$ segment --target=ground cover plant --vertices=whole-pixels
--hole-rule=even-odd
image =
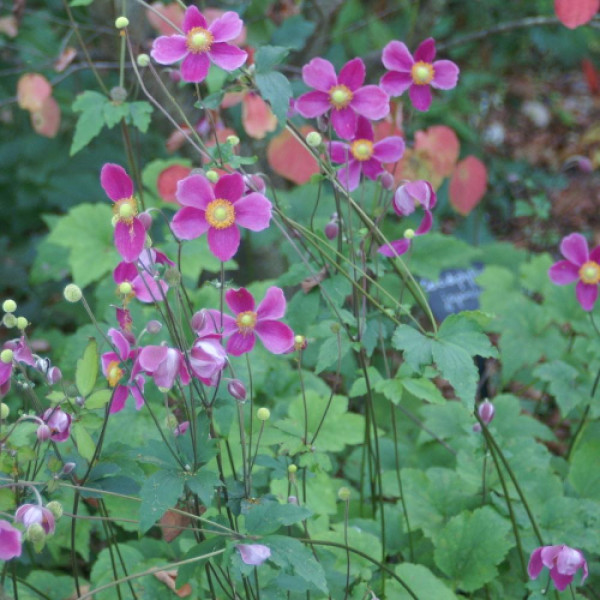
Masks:
[[[208,5],[135,1],[73,0],[38,4],[17,2],[0,19],[2,55],[10,64],[3,73],[3,126],[14,139],[0,145],[7,169],[0,182],[11,204],[3,234],[0,371],[0,588],[7,598],[420,599],[600,598],[600,456],[599,430],[600,332],[597,321],[600,251],[596,231],[598,146],[597,0],[543,1],[510,8],[491,0],[484,15],[479,2],[303,2],[259,0]]]

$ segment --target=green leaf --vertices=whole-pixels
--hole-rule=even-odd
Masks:
[[[164,470],[159,470],[145,480],[140,492],[141,500],[139,515],[140,520],[139,527],[142,534],[152,527],[155,523],[165,512],[176,504],[183,491],[184,483],[184,479],[176,472]]]
[[[217,474],[214,472],[206,469],[202,469],[185,482],[192,493],[197,494],[201,501],[206,506],[211,506],[215,488],[223,485]]]
[[[415,371],[420,371],[421,367],[431,363],[432,359],[432,348],[433,340],[429,337],[425,336],[413,328],[407,325],[399,325],[392,336],[392,343],[393,347],[404,352],[404,358],[409,365]]]
[[[75,7],[84,6],[88,6],[93,3],[94,0],[71,0],[70,5],[70,6]]]
[[[305,45],[308,38],[314,32],[316,25],[314,22],[306,20],[302,15],[295,15],[285,19],[281,25],[273,32],[272,41],[276,44],[295,50],[301,50]]]
[[[75,375],[76,383],[79,393],[84,397],[89,395],[93,389],[97,378],[99,358],[97,343],[95,339],[90,339],[81,359],[77,361],[76,371]]]
[[[279,123],[285,123],[286,118],[289,107],[289,101],[292,96],[292,91],[290,83],[284,75],[278,72],[271,72],[267,73],[257,73],[255,78],[258,89],[261,95],[271,106],[273,112],[277,118]]]
[[[312,511],[304,507],[292,504],[281,504],[273,502],[264,502],[266,503],[255,505],[251,505],[245,516],[245,520],[246,528],[249,534],[258,535],[264,535],[273,533],[279,529],[282,525],[291,525],[306,519],[312,515]]]
[[[81,423],[75,423],[72,429],[79,454],[88,461],[91,461],[94,455],[96,445],[91,436]]]
[[[350,350],[350,346],[347,337],[343,334],[341,334],[341,343],[338,347],[338,341],[337,336],[333,335],[325,339],[319,350],[317,361],[315,368],[315,374],[318,374],[327,369],[333,366],[337,369],[337,365]]]
[[[571,461],[571,465],[569,475],[569,481],[580,496],[600,501],[600,470],[596,468],[592,468],[592,465],[597,465],[600,454],[600,440],[591,440],[576,448]]]
[[[99,390],[93,393],[90,397],[86,399],[85,408],[91,410],[103,408],[108,404],[112,396],[113,391],[109,389],[102,389],[104,390]]]
[[[256,73],[261,74],[265,74],[272,70],[274,66],[282,62],[290,52],[289,47],[279,46],[261,46],[257,51],[254,58],[256,69]]]
[[[561,360],[554,360],[540,365],[534,369],[533,374],[549,384],[548,388],[551,394],[555,397],[556,401],[560,408],[563,417],[567,417],[574,408],[583,402],[587,400],[587,394],[582,393],[578,388],[576,380],[578,376],[578,370]]]
[[[451,519],[434,539],[435,550],[434,557],[437,566],[447,575],[452,578],[456,587],[468,592],[473,592],[497,577],[496,567],[505,557],[508,551],[515,543],[508,540],[511,524],[487,505],[472,512],[465,511]]]
[[[376,391],[382,394],[395,405],[399,404],[402,398],[404,388],[401,379],[390,379],[378,382],[375,387]]]
[[[209,554],[225,547],[226,538],[223,536],[216,537],[207,539],[200,543],[193,546],[187,552],[183,558],[185,560]],[[177,569],[177,575],[176,586],[178,589],[193,578],[197,569],[205,564],[208,559],[199,559],[198,561],[182,565]]]
[[[152,105],[146,101],[138,101],[129,103],[129,116],[132,124],[143,133],[147,133],[149,125],[151,121],[151,115],[153,111]]]
[[[403,387],[411,394],[418,398],[434,404],[445,404],[446,400],[440,391],[431,380],[424,378],[401,379]]]
[[[398,577],[404,582],[419,599],[452,600],[457,600],[457,596],[439,579],[426,567],[422,565],[407,563],[402,563],[396,567],[395,572]],[[394,600],[410,600],[415,597],[409,594],[404,587],[395,580],[390,578],[386,586],[386,590],[388,594],[393,594]]]
[[[107,101],[103,107],[103,115],[104,121],[108,128],[112,128],[129,114],[129,103],[116,103],[113,101]]]
[[[75,132],[70,150],[70,156],[72,156],[80,150],[89,144],[92,139],[99,135],[104,125],[104,120],[98,116],[103,114],[104,105],[110,101],[102,94],[92,91],[85,91],[77,96],[72,106],[73,111],[81,113],[76,124]]]

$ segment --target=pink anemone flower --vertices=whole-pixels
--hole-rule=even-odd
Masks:
[[[575,292],[578,302],[585,311],[590,311],[594,308],[598,295],[598,286],[600,282],[600,246],[597,246],[590,252],[585,238],[581,234],[575,233],[564,237],[560,245],[560,251],[566,260],[559,261],[550,267],[548,274],[552,282],[558,285],[566,285],[577,281]]]
[[[163,253],[152,248],[142,252],[139,258],[139,269],[137,264],[123,261],[119,263],[113,272],[113,280],[119,285],[123,283],[131,283],[131,295],[141,302],[146,303],[158,302],[162,301],[169,288],[168,284],[162,279],[154,279],[158,272],[157,265],[167,265],[172,266],[176,264]]]
[[[408,88],[410,98],[415,108],[420,111],[427,111],[431,105],[432,97],[430,86],[437,89],[448,90],[456,86],[459,74],[459,68],[454,62],[447,60],[434,61],[436,51],[434,38],[428,38],[419,45],[413,57],[403,42],[393,41],[387,44],[383,50],[382,57],[383,64],[388,71],[381,79],[380,84],[384,91],[391,96],[401,96]]]
[[[241,560],[248,565],[258,566],[265,562],[271,555],[271,551],[269,547],[261,544],[239,544],[234,547],[239,551]]]
[[[584,555],[578,550],[569,547],[565,545],[556,545],[552,546],[545,546],[535,549],[531,555],[528,565],[528,574],[533,579],[537,579],[544,566],[550,570],[550,575],[556,588],[560,591],[564,590],[572,583],[575,573],[580,569],[584,570],[581,581],[582,584],[588,576],[588,567]]]
[[[139,351],[137,349],[131,350],[130,341],[118,330],[112,328],[108,330],[108,335],[116,348],[117,352],[110,351],[101,355],[102,372],[107,379],[110,387],[114,389],[113,397],[109,412],[112,414],[119,412],[124,409],[126,401],[130,394],[134,398],[136,410],[140,410],[145,403],[143,394],[145,381],[142,375],[132,376],[130,381],[124,385],[122,382],[125,372],[121,365],[130,360],[135,360]]]
[[[181,75],[184,81],[194,83],[200,83],[207,77],[211,61],[226,71],[233,71],[243,65],[247,58],[247,53],[236,46],[226,43],[238,37],[243,28],[243,22],[235,12],[226,12],[209,25],[206,19],[196,6],[189,6],[185,12],[182,27],[184,35],[162,36],[154,40],[151,55],[154,60],[160,64],[169,65],[184,59],[181,65]]]
[[[21,555],[22,549],[22,535],[21,531],[12,526],[7,520],[0,520],[0,560],[7,561],[12,559]]]
[[[29,347],[28,347],[24,336],[4,343],[1,350],[9,350],[13,353],[5,359],[3,351],[3,357],[0,361],[0,398],[6,395],[10,389],[12,372],[16,363],[18,362],[26,364],[30,366],[36,366],[36,362]]]
[[[132,376],[142,371],[151,376],[158,387],[168,390],[174,385],[175,379],[178,375],[182,385],[188,385],[190,381],[190,376],[187,368],[185,364],[183,355],[180,350],[161,345],[150,345],[140,349],[132,371]]]
[[[65,441],[69,438],[70,434],[72,419],[71,415],[65,412],[58,406],[53,408],[48,408],[43,414],[41,418],[44,423],[38,430],[37,435],[40,440],[49,439],[56,442],[61,442]],[[42,429],[42,433],[40,438],[40,429]]]
[[[295,110],[305,118],[313,118],[321,116],[331,110],[331,123],[338,136],[349,140],[354,136],[357,125],[357,116],[361,115],[372,120],[383,119],[389,112],[389,97],[380,87],[373,85],[363,86],[366,70],[363,60],[357,57],[345,64],[337,76],[333,64],[326,60],[317,56],[304,66],[302,71],[305,84],[316,89],[299,97],[295,103]]]
[[[216,333],[211,317],[206,310],[196,312],[192,319],[192,327],[198,337],[196,339],[190,351],[189,356],[190,367],[193,375],[202,381],[205,385],[214,386],[218,384],[221,372],[227,364],[227,355],[226,351],[221,344],[221,334]]]
[[[107,163],[102,167],[100,179],[102,187],[107,195],[114,203],[113,208],[115,222],[115,245],[120,255],[128,262],[136,261],[144,248],[146,233],[143,223],[138,217],[138,209],[136,200],[133,195],[134,190],[132,181],[123,168],[117,164]]]
[[[239,226],[255,231],[261,231],[269,226],[272,206],[269,200],[263,195],[257,192],[245,194],[245,181],[239,173],[221,176],[213,187],[205,177],[197,174],[189,176],[178,183],[177,200],[183,207],[174,216],[171,225],[176,236],[184,240],[194,239],[208,231],[208,245],[213,254],[223,262],[230,260],[238,250],[240,242]]]
[[[413,213],[417,206],[421,206],[425,213],[417,230],[407,229],[403,239],[393,241],[388,245],[383,246],[378,249],[379,253],[388,257],[392,257],[406,253],[410,247],[413,238],[427,233],[431,230],[433,223],[433,217],[431,211],[435,206],[437,199],[436,195],[430,183],[423,180],[420,180],[404,184],[397,189],[394,196],[393,205],[394,211],[401,217],[407,216]]]
[[[291,328],[278,320],[284,316],[286,308],[285,296],[280,288],[270,287],[267,291],[264,298],[256,309],[254,297],[243,287],[237,290],[229,289],[225,295],[225,300],[234,317],[212,310],[207,311],[215,327],[220,326],[222,317],[223,335],[229,338],[226,346],[227,352],[235,356],[239,356],[252,350],[255,344],[255,337],[259,338],[267,350],[275,354],[284,354],[294,345],[294,334]]]
[[[347,163],[347,165],[338,170],[338,180],[351,192],[358,187],[361,173],[371,180],[375,180],[384,170],[382,163],[392,163],[400,159],[404,152],[405,146],[403,139],[397,136],[387,137],[375,143],[372,124],[365,118],[360,115],[357,120],[357,126],[355,134],[350,144],[334,141],[329,144],[329,150],[332,161],[338,163]]]
[[[41,525],[47,535],[53,534],[55,530],[55,518],[53,514],[48,508],[35,504],[24,504],[18,508],[15,514],[15,520],[23,524],[28,529],[31,525],[36,524]]]

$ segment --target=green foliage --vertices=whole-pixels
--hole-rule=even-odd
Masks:
[[[139,525],[141,533],[145,533],[167,510],[174,507],[183,491],[184,481],[182,475],[174,471],[162,469],[153,474],[144,481],[141,490],[141,501],[139,513]]]

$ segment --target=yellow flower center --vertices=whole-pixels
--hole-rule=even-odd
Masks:
[[[257,313],[253,311],[246,311],[238,314],[236,320],[236,324],[238,328],[239,332],[245,335],[253,331],[257,321]]]
[[[411,75],[414,83],[418,85],[424,85],[428,84],[433,80],[434,76],[434,69],[432,64],[421,61],[414,63],[411,69]]]
[[[586,284],[596,284],[600,283],[600,265],[593,261],[589,261],[584,263],[579,270],[579,276],[582,282]]]
[[[373,144],[370,140],[362,139],[358,139],[353,142],[351,146],[351,152],[355,159],[359,161],[365,161],[370,159],[373,154]]]
[[[223,199],[215,199],[214,201],[210,202],[206,209],[206,219],[210,226],[217,229],[224,229],[229,227],[235,223],[235,210],[234,206],[230,201]]]
[[[353,97],[353,92],[346,86],[341,84],[332,87],[329,91],[330,101],[334,108],[338,110],[347,107],[350,103]]]
[[[197,27],[190,30],[187,35],[186,43],[190,52],[195,53],[201,53],[209,51],[213,42],[214,38],[211,32],[201,27]]]
[[[116,201],[113,206],[114,220],[123,222],[129,225],[133,222],[133,219],[138,215],[137,203],[134,196]]]
[[[110,386],[114,388],[120,381],[123,375],[123,371],[119,366],[119,362],[115,361],[111,361],[108,366],[107,371],[107,379]]]

